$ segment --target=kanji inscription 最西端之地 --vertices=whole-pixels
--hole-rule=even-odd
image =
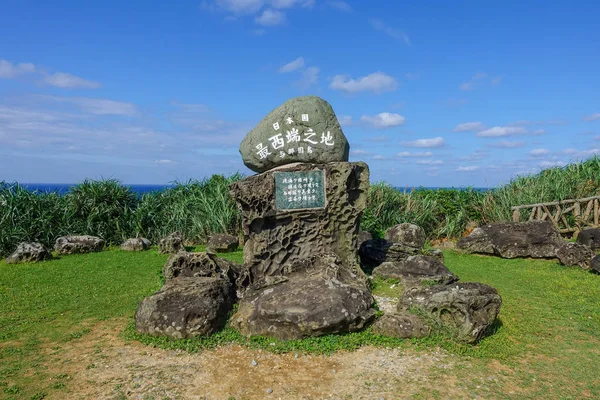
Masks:
[[[276,197],[276,209],[281,210],[287,210],[317,208],[321,208],[325,207],[325,178],[323,170],[313,170],[309,171],[279,172],[274,172]]]

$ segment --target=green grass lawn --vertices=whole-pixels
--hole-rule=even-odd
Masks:
[[[600,277],[579,269],[563,267],[552,261],[536,260],[509,260],[445,252],[447,266],[464,281],[479,281],[496,287],[504,300],[495,333],[474,346],[460,345],[441,337],[413,340],[398,340],[374,336],[369,330],[359,333],[288,342],[260,338],[248,340],[229,328],[211,338],[174,341],[153,338],[135,334],[130,324],[123,333],[124,337],[167,348],[181,348],[192,351],[219,344],[235,342],[276,351],[330,352],[339,349],[352,349],[365,344],[405,347],[418,350],[439,346],[459,355],[483,372],[496,370],[499,363],[507,368],[502,372],[520,390],[521,396],[511,397],[501,383],[486,385],[488,392],[478,392],[484,398],[600,398],[600,381],[597,377],[600,366]],[[67,256],[39,264],[7,265],[0,261],[0,399],[40,399],[60,392],[69,383],[67,378],[48,372],[49,355],[42,350],[61,346],[88,333],[92,325],[100,321],[119,317],[131,319],[140,300],[161,287],[161,269],[168,256],[157,254],[156,249],[138,254],[113,249],[99,253]],[[470,376],[470,371],[452,370],[458,378],[472,382],[473,390],[477,393],[477,378]],[[241,251],[226,257],[241,262]]]

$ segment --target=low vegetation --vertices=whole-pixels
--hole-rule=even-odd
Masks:
[[[370,329],[361,332],[293,341],[282,341],[265,338],[246,338],[230,327],[208,338],[173,340],[137,334],[133,329],[132,317],[141,299],[159,289],[162,284],[161,268],[168,256],[158,254],[156,248],[139,254],[112,249],[100,253],[67,256],[38,264],[7,265],[0,261],[0,398],[10,399],[61,398],[61,393],[77,393],[77,387],[72,387],[71,378],[76,372],[70,364],[54,365],[55,356],[76,341],[82,341],[100,324],[119,321],[122,339],[140,341],[148,346],[197,352],[223,345],[239,344],[264,351],[327,354],[343,349],[352,350],[365,345],[401,348],[410,351],[428,351],[440,347],[466,361],[482,376],[497,374],[499,368],[520,398],[578,398],[582,397],[596,398],[600,397],[600,384],[596,378],[600,357],[600,310],[597,305],[600,294],[600,277],[577,268],[566,268],[553,261],[537,260],[510,260],[445,252],[447,266],[465,281],[479,281],[496,287],[503,298],[503,306],[493,334],[474,346],[458,344],[442,336],[416,340],[402,340],[373,335]],[[501,381],[477,388],[475,384],[471,392],[483,398],[511,398]],[[400,294],[390,289],[394,282],[374,279],[374,291],[381,295]],[[444,372],[465,380],[472,379],[472,371],[453,370]],[[243,255],[239,252],[228,255],[230,259],[240,261]]]
[[[129,188],[114,180],[86,181],[74,187],[64,196],[54,193],[33,193],[16,183],[0,182],[0,256],[7,256],[22,241],[38,241],[51,248],[56,238],[66,234],[89,234],[103,237],[109,244],[116,245],[129,237],[144,236],[155,242],[168,233],[180,231],[188,243],[201,244],[213,233],[240,233],[240,214],[228,190],[229,184],[244,177],[238,174],[227,177],[215,175],[209,179],[179,183],[165,190],[138,196]],[[374,183],[369,191],[368,205],[363,217],[362,228],[380,237],[386,229],[398,223],[407,222],[415,223],[423,227],[431,239],[460,237],[470,225],[511,220],[510,206],[574,198],[583,198],[600,194],[600,158],[595,156],[583,162],[544,170],[535,175],[517,177],[504,186],[484,192],[473,189],[432,189],[420,188],[410,191],[400,191],[384,183]]]

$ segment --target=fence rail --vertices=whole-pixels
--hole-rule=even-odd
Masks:
[[[513,213],[513,221],[517,222],[521,221],[522,211],[530,209],[529,214],[528,221],[537,220],[543,221],[548,220],[562,233],[577,232],[586,227],[596,227],[600,226],[600,196],[595,196],[582,199],[574,199],[543,203],[514,206],[510,208]]]

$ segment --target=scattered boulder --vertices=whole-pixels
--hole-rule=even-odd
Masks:
[[[536,258],[556,258],[558,250],[565,242],[556,229],[549,221],[531,221],[523,223],[515,222],[486,225],[474,229],[470,235],[459,240],[457,247],[470,253],[492,254],[505,258],[527,257]]]
[[[293,163],[308,163],[325,164],[331,162],[348,161],[349,151],[349,145],[336,116],[330,104],[317,96],[303,96],[290,99],[272,111],[243,139],[239,150],[245,165],[250,169],[256,172],[263,172],[282,165]]]
[[[595,273],[600,274],[600,255],[596,255],[591,261],[590,263],[590,267],[591,271]]]
[[[450,272],[446,266],[436,258],[422,255],[410,256],[403,260],[395,262],[384,262],[373,270],[372,275],[375,277],[380,277],[386,279],[398,279],[405,283],[433,282],[443,284],[447,284],[455,282],[459,280],[457,276]]]
[[[421,318],[416,315],[408,313],[407,311],[386,313],[373,324],[373,332],[376,334],[392,337],[403,338],[420,338],[428,336],[430,334],[431,330],[424,322]]]
[[[65,236],[57,238],[55,245],[55,250],[57,253],[62,255],[67,254],[81,254],[93,252],[98,252],[103,250],[105,243],[103,239],[95,236],[85,235],[79,236]]]
[[[159,242],[158,248],[160,254],[172,254],[176,253],[181,250],[184,250],[183,235],[179,232],[174,232],[163,238]]]
[[[444,261],[444,255],[441,249],[430,249],[426,251],[423,254],[437,259],[443,263]]]
[[[231,325],[245,335],[261,335],[283,339],[297,339],[305,337],[360,330],[373,319],[376,311],[372,308],[374,300],[367,286],[366,279],[360,270],[349,268],[343,264],[335,254],[324,254],[290,264],[285,275],[267,276],[260,284],[256,283],[248,288],[240,302],[238,310],[231,320]]]
[[[149,249],[151,245],[150,239],[142,238],[130,238],[121,244],[120,248],[124,251],[145,251]]]
[[[557,258],[559,259],[560,263],[566,266],[578,266],[585,269],[589,269],[591,260],[597,255],[589,246],[578,243],[569,242],[559,248],[557,252]]]
[[[174,279],[180,277],[217,277],[225,279],[234,285],[240,274],[243,267],[240,264],[220,258],[212,254],[201,252],[189,252],[182,251],[170,256],[163,267],[163,274],[166,280]]]
[[[216,234],[211,236],[207,245],[207,252],[214,253],[224,253],[236,251],[239,246],[239,240],[237,237],[227,234]]]
[[[360,230],[357,236],[357,247],[359,250],[363,243],[364,243],[369,240],[372,240],[372,236],[370,232]]]
[[[439,285],[409,288],[403,294],[398,305],[398,311],[402,312],[414,308],[422,313],[422,317],[431,327],[438,326],[451,332],[459,342],[474,343],[483,337],[486,331],[494,322],[499,312],[502,303],[502,299],[495,288],[481,283],[454,283],[450,285]]]
[[[406,246],[421,250],[425,244],[426,238],[425,231],[418,225],[407,223],[402,223],[389,228],[386,232],[384,238],[389,242],[396,243],[400,243]]]
[[[419,249],[399,243],[393,243],[383,239],[374,239],[365,241],[362,245],[359,252],[361,263],[366,270],[371,270],[385,262],[400,262],[411,256],[419,254]]]
[[[26,263],[33,262],[38,262],[46,260],[53,258],[51,254],[41,243],[33,242],[23,242],[18,245],[16,249],[5,261],[8,264]]]
[[[226,322],[228,314],[233,308],[234,300],[233,286],[224,279],[208,277],[203,278],[187,277],[180,277],[176,279],[168,280],[159,291],[143,300],[140,304],[135,314],[135,327],[138,332],[154,335],[163,335],[178,339],[196,336],[205,336],[214,333],[222,328]]]
[[[577,243],[588,246],[595,251],[600,249],[600,228],[591,228],[580,231],[577,237]]]

